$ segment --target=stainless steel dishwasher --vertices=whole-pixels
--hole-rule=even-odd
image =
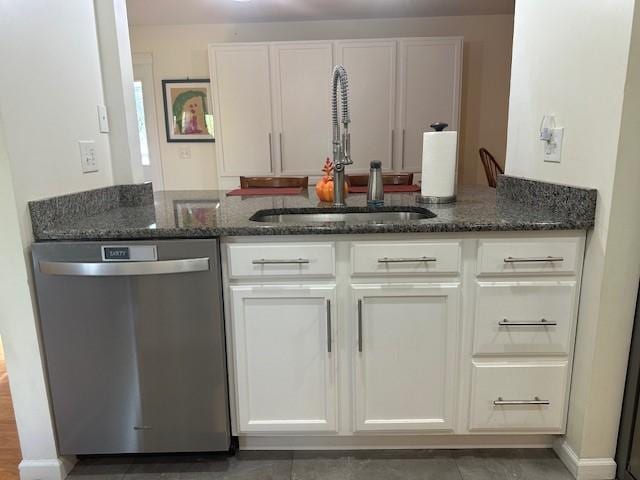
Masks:
[[[59,451],[63,454],[89,454],[220,451],[230,448],[230,434],[219,247],[217,239],[119,242],[63,242],[34,244],[32,251],[42,339]]]

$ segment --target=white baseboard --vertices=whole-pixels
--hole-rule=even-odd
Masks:
[[[62,458],[39,460],[22,460],[19,465],[20,480],[64,480],[73,467],[76,461],[74,457],[62,457]]]
[[[616,478],[616,463],[613,458],[579,458],[569,444],[567,443],[565,438],[561,438],[554,442],[553,448],[557,455],[572,474],[578,480],[612,480]]]
[[[386,435],[346,435],[344,436],[239,436],[239,442],[241,450],[322,450],[361,449],[454,449],[477,448],[547,448],[552,447],[554,436],[548,435],[408,435],[404,436]]]

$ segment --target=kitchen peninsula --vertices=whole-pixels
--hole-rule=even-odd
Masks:
[[[367,448],[546,445],[565,431],[585,237],[594,220],[596,191],[501,176],[496,190],[482,187],[461,187],[456,203],[429,206],[432,218],[375,222],[260,222],[260,215],[349,210],[368,211],[365,195],[349,195],[346,210],[318,202],[312,189],[299,196],[228,197],[223,191],[152,192],[149,185],[115,187],[30,203],[36,242],[93,241],[107,245],[152,244],[161,240],[220,238],[232,434],[240,438],[240,448]],[[421,209],[412,193],[385,194],[385,208],[391,212]]]

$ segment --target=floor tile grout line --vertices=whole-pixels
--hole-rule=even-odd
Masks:
[[[119,480],[125,480],[125,477],[128,475],[134,464],[135,463],[133,458],[130,458],[130,461],[121,479]]]
[[[289,471],[289,480],[293,480],[293,471],[294,467],[293,463],[294,461],[294,456],[295,452],[293,451],[292,450],[291,455]]]
[[[464,480],[464,476],[460,468],[460,466],[458,462],[458,458],[456,456],[452,455],[452,458],[453,460],[459,475],[460,480]]]

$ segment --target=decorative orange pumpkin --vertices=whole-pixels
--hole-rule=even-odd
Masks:
[[[322,169],[324,173],[323,177],[319,179],[316,185],[316,193],[319,200],[323,202],[332,202],[334,199],[334,180],[333,176],[334,168],[333,163],[328,157]],[[345,180],[344,188],[345,196],[348,194],[348,185]]]

